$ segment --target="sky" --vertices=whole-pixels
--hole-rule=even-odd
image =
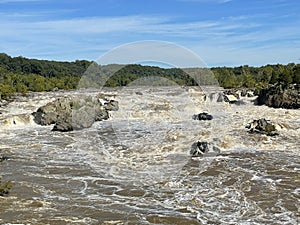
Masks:
[[[148,40],[169,42],[187,48],[199,56],[208,67],[219,66],[233,66],[246,65],[259,66],[269,64],[275,64],[300,63],[300,0],[294,0],[141,0],[0,0],[0,51],[12,56],[22,56],[30,58],[65,61],[73,61],[78,59],[95,60],[104,54],[121,45]]]

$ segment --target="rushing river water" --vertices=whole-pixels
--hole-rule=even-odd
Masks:
[[[64,133],[50,131],[52,126],[39,126],[33,123],[30,114],[39,107],[61,95],[78,94],[80,92],[67,92],[39,93],[26,97],[21,97],[1,109],[0,154],[10,158],[0,164],[2,180],[12,180],[14,185],[9,195],[0,198],[0,224],[138,224],[176,224],[180,225],[203,224],[300,224],[300,210],[300,121],[299,110],[274,109],[263,106],[254,106],[251,99],[245,99],[243,105],[231,105],[217,102],[214,94],[209,94],[211,90],[206,90],[208,98],[204,101],[203,92],[195,88],[167,87],[128,87],[117,90],[106,90],[112,95],[116,95],[120,108],[118,112],[112,112],[109,120],[95,123],[92,127],[84,130]],[[279,135],[270,137],[264,135],[248,133],[245,127],[247,123],[260,118],[266,118],[276,123]],[[221,148],[221,155],[214,156],[191,158],[189,154],[192,143],[198,140],[210,141]],[[192,121],[192,115],[204,111],[211,113],[215,118],[211,121]]]

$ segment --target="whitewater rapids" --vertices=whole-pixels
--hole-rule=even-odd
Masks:
[[[60,96],[85,94],[94,95],[100,92],[96,90],[80,90],[69,92],[32,93],[26,97],[20,97],[0,109],[0,154],[10,158],[0,164],[2,181],[12,180],[14,185],[9,196],[0,197],[0,224],[168,224],[275,224],[299,224],[300,212],[300,141],[300,121],[299,110],[275,109],[264,106],[255,106],[253,102],[255,98],[243,98],[245,104],[235,105],[224,102],[217,102],[217,93],[223,91],[219,88],[173,87],[129,87],[100,90],[119,101],[119,111],[111,113],[109,120],[95,123],[91,128],[66,133],[52,132],[52,126],[40,126],[35,124],[31,115],[39,107]],[[249,134],[245,128],[247,123],[260,118],[265,118],[275,123],[279,135],[273,137],[257,134]],[[189,154],[191,145],[198,140],[212,142],[222,150],[220,155],[212,157],[191,158]],[[210,121],[200,121],[192,120],[192,115],[206,111],[215,117]]]

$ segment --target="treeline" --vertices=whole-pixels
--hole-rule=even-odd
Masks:
[[[106,86],[110,87],[125,86],[140,80],[142,85],[147,79],[152,85],[168,85],[173,82],[179,85],[185,85],[189,86],[198,85],[219,85],[225,88],[243,87],[254,88],[259,88],[279,82],[286,84],[295,83],[300,84],[300,64],[291,63],[287,65],[268,65],[260,67],[243,66],[235,67],[215,67],[210,69],[200,68],[194,68],[180,69],[176,68],[166,69],[153,66],[131,65],[124,66],[120,65],[114,65],[100,66],[87,60],[78,60],[74,62],[62,62],[43,60],[29,59],[22,57],[11,57],[3,53],[0,56],[0,98],[4,99],[8,98],[17,92],[25,94],[29,91],[39,92],[40,91],[50,91],[56,89],[74,89],[77,87],[97,87]],[[164,78],[162,79],[152,79],[156,77]]]
[[[105,85],[111,87],[122,86],[126,86],[130,84],[130,83],[134,81],[138,84],[141,84],[138,82],[140,78],[142,82],[147,82],[147,80],[152,84],[156,86],[171,85],[175,84],[180,85],[185,85],[192,86],[197,84],[193,78],[187,73],[183,70],[178,68],[174,68],[166,69],[154,66],[144,66],[135,64],[133,65],[128,65],[122,68],[112,75],[107,81]],[[164,79],[153,79],[153,77],[166,78]]]
[[[84,60],[72,62],[60,62],[44,60],[28,59],[20,56],[18,57],[11,57],[3,53],[0,53],[0,99],[7,99],[17,92],[25,95],[29,91],[39,92],[42,91],[50,91],[54,89],[72,89],[76,88],[81,76],[88,67],[91,62]]]
[[[283,65],[279,64],[275,65],[268,65],[260,67],[251,67],[246,65],[232,68],[228,67],[221,67],[211,68],[218,81],[220,85],[225,88],[244,87],[252,88],[254,87],[258,88],[266,86],[270,84],[274,84],[280,82],[286,85],[293,83],[300,84],[300,64],[289,63],[291,64]]]
[[[77,60],[74,62],[61,62],[44,60],[30,59],[19,56],[20,57],[11,57],[4,53],[0,53],[0,67],[5,70],[17,74],[33,74],[48,78],[54,77],[58,78],[67,76],[76,77],[81,76],[91,63],[90,61],[82,60]]]
[[[300,84],[300,64],[291,63],[287,65],[276,64],[278,65],[268,65],[260,67],[252,67],[247,65],[236,67],[225,67],[203,68],[185,68],[181,69],[177,68],[166,69],[154,66],[130,65],[123,67],[119,65],[111,65],[103,67],[100,67],[89,73],[88,76],[91,79],[90,84],[99,84],[112,87],[121,86],[126,86],[131,83],[142,78],[161,77],[166,79],[179,85],[193,86],[194,85],[219,85],[225,88],[247,87],[248,88],[259,88],[264,87],[270,84],[274,84],[279,82],[288,85],[292,83]],[[160,81],[158,81],[163,83],[152,83],[156,85],[163,85],[167,82]],[[109,78],[104,81],[98,78]],[[87,80],[86,83],[90,83]]]

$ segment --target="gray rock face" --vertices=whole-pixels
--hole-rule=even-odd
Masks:
[[[261,119],[255,120],[252,122],[248,124],[247,124],[246,128],[248,129],[250,133],[257,133],[264,134],[270,136],[272,136],[277,135],[275,125],[274,125],[265,119],[263,118]]]
[[[105,99],[105,96],[101,95],[94,97],[88,96],[72,97],[68,97],[60,98],[41,107],[34,114],[34,120],[37,124],[44,125],[48,125],[55,124],[52,131],[67,131],[78,130],[90,127],[96,121],[100,121],[108,119],[109,115],[108,111],[114,111],[118,110],[118,103],[117,101]]]
[[[286,87],[282,84],[276,84],[269,87],[265,88],[261,90],[257,99],[257,101],[258,105],[262,105],[264,104],[271,107],[277,108],[298,109],[300,108],[300,89],[299,85],[291,85],[288,87]]]
[[[198,156],[211,155],[216,155],[220,153],[220,149],[212,144],[205,141],[202,142],[200,141],[193,143],[192,147],[191,145],[190,155],[194,157]]]

